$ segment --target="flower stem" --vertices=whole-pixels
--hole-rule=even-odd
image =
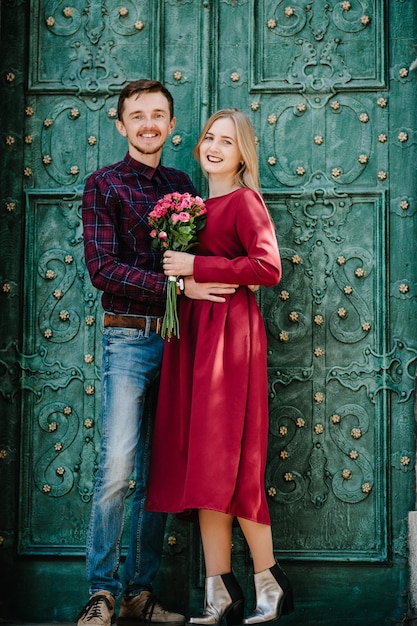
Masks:
[[[176,291],[177,287],[176,283],[177,281],[176,277],[168,277],[166,307],[162,325],[161,335],[170,341],[172,336],[180,337],[179,328],[179,321],[177,309],[177,293]]]

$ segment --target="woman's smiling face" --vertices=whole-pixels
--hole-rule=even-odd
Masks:
[[[200,146],[199,154],[201,166],[209,176],[215,176],[219,175],[224,176],[234,177],[238,171],[242,156],[237,144],[236,128],[232,119],[225,117],[216,120],[208,130]]]

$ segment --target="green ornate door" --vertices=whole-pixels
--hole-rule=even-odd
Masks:
[[[0,557],[9,574],[3,606],[6,615],[25,591],[25,601],[14,615],[27,620],[71,620],[85,599],[84,544],[99,450],[100,306],[97,292],[91,287],[83,260],[80,200],[85,176],[102,165],[118,160],[127,147],[114,128],[117,94],[124,83],[144,75],[160,79],[173,91],[178,125],[164,153],[164,163],[186,169],[204,192],[202,177],[190,154],[202,123],[217,107],[234,106],[248,113],[257,131],[263,192],[276,224],[283,261],[283,279],[278,287],[259,292],[269,339],[270,445],[266,479],[277,555],[294,582],[297,612],[285,619],[285,624],[321,626],[398,624],[414,611],[408,600],[407,517],[414,508],[415,475],[413,393],[417,346],[415,335],[416,110],[416,75],[408,69],[415,56],[417,8],[412,0],[177,0],[151,1],[75,0],[65,5],[59,0],[10,0],[1,6],[2,42],[2,153],[1,222],[0,467],[2,483],[0,515]],[[172,518],[168,526],[157,592],[176,609],[195,610],[202,601],[203,568],[197,529]],[[250,556],[238,530],[233,541],[234,566],[252,601]]]

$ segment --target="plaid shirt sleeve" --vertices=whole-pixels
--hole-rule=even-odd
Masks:
[[[165,298],[166,290],[166,278],[162,272],[153,271],[132,265],[124,261],[120,242],[117,234],[119,227],[120,216],[117,209],[120,202],[115,188],[106,184],[103,178],[99,179],[92,176],[87,180],[83,197],[83,216],[85,247],[85,257],[87,266],[93,285],[107,294],[114,294],[135,300],[140,300],[151,295],[153,300]]]

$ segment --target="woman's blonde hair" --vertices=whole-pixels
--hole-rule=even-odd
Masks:
[[[237,146],[242,156],[242,161],[236,174],[235,181],[238,186],[249,188],[259,193],[260,191],[258,161],[256,149],[256,139],[254,130],[252,124],[247,116],[242,112],[233,108],[227,108],[219,110],[208,119],[203,128],[193,152],[194,157],[200,162],[199,154],[200,146],[213,123],[219,119],[224,118],[230,118],[234,123],[236,131]]]

